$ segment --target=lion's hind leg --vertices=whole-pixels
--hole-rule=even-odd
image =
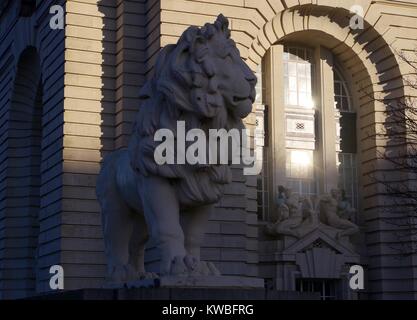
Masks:
[[[104,224],[105,246],[105,250],[108,262],[108,281],[114,283],[124,283],[136,278],[136,271],[134,267],[129,264],[129,245],[132,233],[133,226],[130,212],[127,207],[119,203],[115,203],[110,207],[108,209]]]
[[[129,253],[128,251],[133,225],[132,219],[133,213],[124,200],[122,195],[119,193],[116,181],[116,176],[117,172],[116,165],[122,156],[121,152],[115,152],[106,159],[98,178],[97,183],[97,196],[100,203],[102,214],[102,223],[108,271],[107,278],[108,283],[112,285],[119,285],[124,283],[135,277],[135,269],[129,265]]]
[[[152,272],[146,272],[145,267],[145,263],[144,259],[145,255],[145,247],[147,242],[149,238],[149,235],[145,219],[140,213],[136,213],[133,219],[133,227],[131,236],[129,244],[129,265],[133,266],[137,274],[138,279],[150,279],[157,278],[156,274]]]

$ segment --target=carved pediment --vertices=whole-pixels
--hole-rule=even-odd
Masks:
[[[359,255],[354,252],[348,245],[345,245],[336,240],[325,232],[319,228],[318,228],[306,235],[302,238],[293,243],[283,250],[282,254],[288,255],[300,253],[316,248],[322,248],[328,249],[332,251],[336,254],[344,255],[348,260],[357,261],[359,260]]]
[[[340,254],[341,253],[337,251],[332,247],[324,241],[323,240],[319,238],[303,249],[302,252],[306,252],[315,248],[322,248],[320,249],[326,248],[338,254]]]
[[[318,228],[316,229],[290,245],[282,252],[281,256],[286,257],[286,261],[293,260],[298,267],[303,278],[324,278],[334,279],[342,277],[343,266],[347,264],[358,264],[360,257],[350,248],[337,241],[322,230]],[[291,257],[292,259],[287,259]]]

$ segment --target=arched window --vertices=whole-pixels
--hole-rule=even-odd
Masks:
[[[262,220],[273,220],[279,186],[283,186],[302,196],[311,197],[330,192],[334,189],[340,189],[352,206],[357,208],[358,199],[357,184],[358,184],[356,158],[356,115],[348,83],[343,76],[342,69],[338,67],[331,51],[322,46],[310,47],[292,44],[279,44],[272,47],[264,58],[265,70],[263,74],[265,86],[265,110],[263,122],[265,129],[264,167],[258,182],[258,211]]]

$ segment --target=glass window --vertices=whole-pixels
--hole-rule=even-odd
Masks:
[[[270,191],[271,187],[270,183],[272,182],[270,178],[269,147],[269,113],[268,106],[265,106],[263,116],[263,123],[262,121],[264,132],[264,142],[262,160],[262,169],[260,173],[257,177],[257,209],[258,217],[264,221],[268,220],[269,215]]]
[[[313,155],[313,150],[308,150],[288,149],[286,153],[286,185],[293,190],[293,192],[304,195],[316,195],[316,182],[314,178]]]
[[[340,119],[339,123],[340,127],[340,152],[338,156],[339,164],[339,188],[343,190],[347,201],[349,202],[352,207],[357,208],[358,202],[358,194],[357,187],[358,183],[357,174],[357,159],[356,155],[357,151],[356,122],[356,113],[352,106],[350,94],[348,88],[348,84],[342,75],[341,71],[336,67],[334,70],[334,86],[335,106],[340,112]]]
[[[295,150],[289,149],[291,150],[287,150],[286,161],[286,170],[287,174],[286,174],[288,178],[311,179],[313,178],[313,150],[299,150],[293,149]]]
[[[313,279],[297,278],[296,281],[296,291],[301,292],[319,293],[321,300],[336,300],[337,298],[336,290],[338,282],[338,280],[330,279]]]
[[[335,98],[336,108],[342,111],[352,112],[351,105],[351,99],[350,97],[348,88],[347,83],[343,78],[340,71],[336,68],[335,67],[334,74],[334,94]]]
[[[284,54],[283,58],[284,62],[284,85],[285,105],[304,108],[313,108],[312,86],[311,79],[312,63],[310,60],[312,56],[309,48],[303,48],[287,47],[284,47]]]
[[[322,191],[319,184],[324,181],[318,176],[323,168],[321,161],[330,157],[323,153],[331,148],[323,148],[323,142],[319,133],[325,131],[320,127],[323,123],[323,111],[333,112],[333,104],[326,103],[324,107],[320,106],[315,107],[313,101],[315,76],[314,51],[306,47],[297,47],[293,45],[284,45],[282,53],[282,72],[276,76],[283,77],[283,100],[284,106],[271,106],[271,108],[283,108],[285,118],[283,122],[284,128],[280,128],[276,131],[280,135],[279,139],[284,139],[285,145],[281,142],[280,146],[281,150],[277,150],[273,145],[276,142],[265,137],[265,143],[262,173],[258,179],[258,212],[263,212],[261,216],[265,219],[268,215],[269,205],[274,197],[275,187],[279,185],[283,185],[302,195],[316,195]],[[334,96],[335,120],[338,135],[334,139],[337,154],[332,169],[338,169],[338,186],[352,207],[358,208],[358,169],[357,162],[356,115],[348,85],[339,69],[334,67]],[[279,173],[270,172],[278,164]],[[336,182],[332,176],[331,186]],[[265,129],[265,134],[267,137],[269,129]],[[325,141],[333,141],[328,136]],[[267,147],[267,143],[271,143],[271,148]],[[273,181],[274,177],[281,181]],[[331,125],[327,118],[326,124]],[[281,154],[269,154],[275,152]],[[325,110],[321,108],[331,108]],[[267,119],[264,124],[268,124]]]
[[[284,99],[286,111],[294,108],[313,109],[312,78],[313,64],[311,60],[313,56],[311,49],[303,47],[284,46],[283,64],[284,74]],[[314,178],[314,150],[308,149],[303,149],[303,144],[299,139],[296,148],[292,149],[288,148],[286,151],[286,158],[285,173],[286,179],[285,183],[287,187],[291,188],[294,192],[305,195],[316,194],[316,182]],[[301,134],[305,134],[305,127],[303,123],[302,126],[294,128]]]
[[[268,219],[269,209],[269,194],[270,186],[269,184],[270,178],[268,174],[269,170],[268,153],[268,146],[265,145],[263,149],[263,165],[261,173],[257,176],[257,200],[258,198],[257,206],[258,204],[257,210],[259,218],[266,220]]]
[[[358,183],[357,176],[358,175],[357,168],[357,164],[356,153],[339,153],[338,157],[339,159],[339,188],[344,191],[346,199],[354,209],[358,207],[358,192],[357,187]]]

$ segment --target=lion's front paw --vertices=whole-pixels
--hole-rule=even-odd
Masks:
[[[188,255],[184,257],[178,256],[173,259],[171,263],[170,275],[177,276],[217,276],[222,275],[212,262],[201,261],[197,258],[193,256]]]
[[[186,255],[184,259],[184,262],[188,270],[188,272],[192,272],[198,269],[198,268],[200,261],[197,257],[190,255]]]
[[[155,273],[153,272],[140,272],[139,271],[138,276],[140,280],[151,279],[156,279],[160,277]]]
[[[173,275],[187,275],[188,273],[188,269],[185,261],[185,257],[180,256],[176,256],[171,262],[170,274]]]

